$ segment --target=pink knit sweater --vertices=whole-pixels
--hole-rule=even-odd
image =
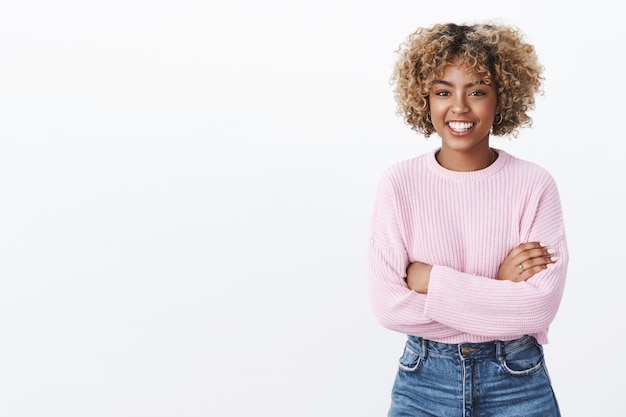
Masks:
[[[545,169],[496,149],[500,157],[490,166],[480,171],[463,172],[451,171],[440,166],[435,159],[436,150],[395,164],[382,175],[374,206],[368,252],[370,295],[376,317],[384,327],[395,331],[445,343],[477,342],[495,340],[511,340],[527,334],[536,337],[539,343],[547,343],[548,328],[557,314],[564,288],[568,259],[561,205],[557,187],[553,178]],[[495,279],[499,265],[515,245],[528,241],[539,241],[556,250],[557,262],[525,282],[500,281]],[[405,281],[407,265],[415,260],[433,265],[427,294],[420,294],[408,288]]]

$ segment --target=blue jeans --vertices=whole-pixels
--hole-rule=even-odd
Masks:
[[[545,364],[542,346],[532,337],[527,336],[511,341],[499,342],[448,344],[429,341],[418,337],[408,336],[392,391],[392,400],[388,417],[416,417],[560,417],[560,413]]]

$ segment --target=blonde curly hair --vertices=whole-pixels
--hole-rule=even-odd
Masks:
[[[496,24],[457,25],[451,22],[418,29],[407,37],[397,50],[398,58],[390,81],[394,87],[394,97],[397,103],[397,113],[415,131],[428,137],[435,131],[430,119],[429,92],[433,81],[440,78],[445,66],[452,63],[463,65],[470,73],[485,74],[483,81],[490,84],[494,83],[498,95],[497,114],[492,127],[492,134],[499,136],[510,134],[517,136],[519,127],[532,126],[532,120],[527,111],[535,109],[535,94],[542,93],[543,75],[543,68],[539,63],[534,46],[524,41],[524,36],[518,28]]]

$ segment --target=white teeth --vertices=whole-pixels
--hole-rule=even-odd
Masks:
[[[460,132],[465,131],[469,129],[473,126],[473,123],[467,122],[449,122],[449,127],[453,130],[457,132]]]

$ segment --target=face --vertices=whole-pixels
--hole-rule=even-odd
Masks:
[[[495,117],[497,104],[497,94],[493,84],[485,84],[483,80],[484,76],[480,74],[468,75],[463,67],[458,65],[447,65],[444,69],[441,79],[435,81],[430,90],[429,97],[431,120],[437,133],[442,139],[442,150],[446,149],[460,152],[489,151],[489,133]]]

